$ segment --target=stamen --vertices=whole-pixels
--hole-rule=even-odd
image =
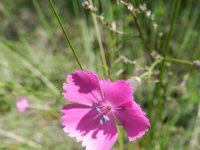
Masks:
[[[109,117],[105,115],[103,115],[103,118],[105,121],[109,121]]]
[[[102,113],[101,109],[100,108],[96,108],[96,110],[98,113]]]
[[[100,119],[100,125],[103,125],[104,123],[103,119]]]
[[[95,104],[93,104],[93,106],[97,112],[99,114],[97,115],[93,118],[94,120],[100,117],[100,120],[99,121],[102,126],[105,122],[106,122],[110,120],[110,118],[106,115],[110,113],[111,109],[111,107],[109,106],[101,107],[103,106],[98,106]]]
[[[99,114],[102,113],[101,109],[96,106],[96,104],[93,104],[93,108],[94,106],[96,110]]]
[[[110,120],[108,116],[105,115],[104,114],[100,120],[100,124],[102,125],[106,122]]]

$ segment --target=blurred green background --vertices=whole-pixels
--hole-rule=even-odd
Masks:
[[[62,84],[67,76],[70,72],[79,68],[69,47],[65,40],[63,33],[53,12],[48,0],[0,0],[0,7],[0,123],[0,149],[17,149],[22,150],[35,149],[50,150],[48,149],[63,150],[78,150],[83,149],[74,139],[70,139],[62,130],[60,123],[60,110],[63,105],[67,103],[62,96]],[[147,60],[147,51],[145,51],[142,43],[133,17],[127,8],[122,4],[114,0],[96,0],[92,2],[97,9],[96,14],[104,17],[108,25],[102,24],[99,18],[97,21],[108,67],[109,76],[114,80],[121,79],[127,79],[133,76],[139,76],[141,72],[148,72],[150,66],[165,54],[166,48],[168,52],[167,56],[171,58],[177,58],[182,61],[186,60],[192,62],[195,60],[200,60],[200,1],[194,0],[151,0],[147,1],[143,0],[130,0],[134,7],[139,8],[141,4],[146,3],[147,8],[155,17],[154,21],[158,26],[156,32],[153,28],[153,23],[142,13],[137,14],[138,21],[152,57],[152,61]],[[200,149],[199,141],[200,137],[200,72],[191,65],[184,63],[167,61],[164,65],[163,75],[159,77],[162,67],[160,64],[153,68],[152,74],[142,79],[142,85],[135,91],[134,95],[135,99],[147,113],[147,117],[150,118],[151,124],[150,130],[144,137],[129,144],[124,133],[124,150],[138,150],[142,149],[163,150],[167,149],[172,150],[196,150]],[[99,77],[104,77],[100,51],[96,29],[92,17],[92,13],[83,7],[81,0],[53,0],[55,6],[79,58],[81,63],[85,70],[91,70],[98,73]],[[24,113],[18,113],[15,104],[17,100],[20,96],[26,96],[33,107]],[[121,31],[125,34],[118,34],[109,30],[108,26],[116,26],[119,31]],[[118,142],[113,149],[118,149]],[[165,46],[169,42],[169,46]]]

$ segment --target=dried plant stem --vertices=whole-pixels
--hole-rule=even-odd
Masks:
[[[147,62],[152,61],[153,61],[153,58],[152,58],[150,50],[145,40],[142,30],[136,15],[136,11],[137,11],[131,4],[126,2],[122,0],[119,1],[119,2],[127,7],[127,8],[131,13],[133,17],[136,28],[138,30],[139,36],[141,40],[142,44],[144,48],[144,52],[146,56],[147,60]]]
[[[67,33],[65,30],[61,20],[56,10],[52,1],[53,0],[49,0],[50,5],[59,23],[60,27],[61,27],[64,34],[66,40],[70,47],[77,62],[81,70],[83,70],[83,69],[79,60],[76,54],[75,50],[72,45]]]
[[[96,33],[97,38],[100,49],[100,51],[102,62],[104,73],[107,78],[109,76],[108,72],[108,68],[106,60],[105,52],[103,46],[101,37],[99,27],[95,16],[92,12],[92,19],[95,27]],[[90,4],[93,5],[92,0],[89,0]]]
[[[142,31],[137,18],[135,15],[133,15],[134,21],[137,29],[139,33],[140,38],[142,42],[145,52],[146,55],[147,53],[148,60],[149,58],[151,62],[153,59],[151,55],[150,49],[149,48],[145,41]]]
[[[122,35],[123,34],[125,34],[121,31],[117,30],[115,25],[111,24],[111,25],[106,21],[102,15],[98,15],[97,12],[97,8],[95,7],[87,1],[84,1],[82,4],[83,7],[88,10],[93,14],[94,14],[94,15],[102,24],[103,25],[111,31],[111,32]]]

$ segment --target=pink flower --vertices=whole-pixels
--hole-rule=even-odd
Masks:
[[[67,83],[63,83],[64,92],[63,94],[64,98],[75,103],[64,106],[62,110],[63,115],[62,118],[62,124],[64,127],[64,132],[68,133],[69,137],[75,137],[78,141],[82,141],[82,146],[87,148],[85,150],[110,150],[113,145],[117,139],[117,131],[115,123],[122,125],[126,131],[128,135],[129,141],[132,141],[139,137],[143,136],[150,126],[149,120],[145,117],[145,113],[141,110],[140,106],[133,101],[133,91],[130,85],[127,81],[120,80],[113,82],[109,80],[99,80],[97,76],[91,72],[76,71],[67,77]]]
[[[17,110],[20,112],[24,112],[26,109],[30,107],[30,105],[26,98],[27,97],[22,96],[20,97],[19,98],[16,103]]]

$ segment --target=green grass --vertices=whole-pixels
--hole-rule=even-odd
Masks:
[[[61,149],[77,150],[82,149],[81,144],[77,144],[75,140],[68,137],[62,130],[60,123],[60,110],[63,105],[67,103],[62,96],[62,84],[69,73],[74,70],[80,69],[80,65],[86,70],[91,70],[97,73],[100,77],[109,78],[113,80],[123,79],[127,79],[133,76],[138,76],[142,77],[142,85],[134,93],[135,100],[146,112],[152,126],[145,136],[129,144],[126,134],[120,130],[120,139],[116,144],[113,149],[131,150],[136,149],[187,150],[192,149],[196,150],[200,146],[198,141],[200,134],[199,116],[200,108],[200,72],[192,66],[193,60],[200,60],[200,41],[199,32],[200,14],[199,12],[200,2],[195,0],[187,1],[175,0],[164,1],[162,0],[147,1],[129,0],[136,8],[145,1],[148,9],[155,15],[155,21],[158,25],[157,32],[153,30],[152,24],[143,13],[133,16],[126,6],[120,3],[103,0],[99,1],[93,1],[93,6],[97,8],[96,15],[103,15],[108,25],[103,25],[99,19],[94,16],[90,11],[83,8],[81,3],[77,0],[72,1],[68,0],[58,1],[52,0],[54,6],[58,13],[56,17],[48,1],[30,0],[20,0],[16,1],[6,0],[1,0],[0,5],[0,70],[1,74],[0,79],[0,149],[39,149],[43,150],[54,149],[63,150]],[[17,113],[15,106],[16,99],[22,95],[26,96],[34,107],[25,113]],[[117,30],[124,31],[122,35],[110,31],[107,26],[112,26],[112,22],[116,24]],[[63,28],[59,27],[58,17],[60,18]],[[134,60],[136,64],[129,63]],[[67,42],[64,36],[67,35]],[[63,29],[67,34],[63,34]],[[76,54],[75,58],[73,50]]]

